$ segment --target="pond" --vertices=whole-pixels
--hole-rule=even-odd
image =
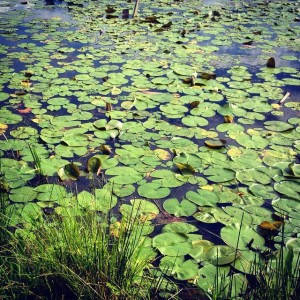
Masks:
[[[2,189],[9,195],[7,212],[12,213],[11,226],[37,219],[42,213],[77,216],[88,210],[106,212],[112,209],[116,215],[126,215],[132,207],[142,206],[135,212],[149,224],[156,224],[151,245],[164,257],[159,266],[165,271],[172,260],[180,258],[174,277],[179,280],[194,280],[198,286],[206,290],[210,283],[196,278],[203,278],[208,267],[202,267],[203,261],[213,265],[234,266],[236,272],[250,273],[249,261],[253,261],[258,253],[263,253],[268,245],[273,249],[278,247],[281,237],[276,236],[270,242],[270,235],[276,235],[284,222],[285,242],[297,240],[299,245],[300,172],[299,151],[300,129],[299,20],[299,4],[295,1],[141,1],[138,18],[131,18],[134,3],[130,1],[53,1],[30,0],[26,1],[0,1],[0,61],[1,67],[0,90],[0,177]],[[235,260],[236,249],[244,254]],[[262,230],[271,231],[261,235]]]

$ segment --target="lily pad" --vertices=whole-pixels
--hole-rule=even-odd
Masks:
[[[195,278],[197,274],[198,270],[198,265],[192,260],[184,260],[183,256],[178,257],[174,257],[166,256],[162,258],[160,262],[159,267],[163,273],[167,274],[169,276],[173,276],[178,280],[186,280]]]
[[[165,232],[154,237],[153,240],[153,247],[157,248],[163,255],[172,256],[179,256],[188,254],[189,252],[192,248],[191,242],[189,242],[187,237],[180,235],[182,234],[171,232]]]
[[[237,258],[237,254],[234,248],[228,246],[221,245],[217,246],[213,246],[207,249],[205,253],[204,260],[214,265],[226,265],[231,263]]]
[[[293,181],[283,181],[278,183],[277,182],[274,186],[274,189],[281,194],[282,194],[289,197],[294,198],[299,200],[300,198],[300,186],[299,182]]]
[[[199,206],[214,206],[219,202],[219,198],[217,194],[215,192],[203,189],[198,189],[197,192],[192,191],[188,191],[186,194],[186,198],[192,202]]]
[[[16,202],[28,202],[32,201],[36,198],[37,194],[37,193],[34,189],[34,188],[27,186],[23,186],[25,187],[15,188],[17,189],[12,189],[10,194],[9,197],[11,201]]]
[[[188,200],[184,199],[180,202],[176,198],[172,198],[166,200],[163,205],[164,208],[168,213],[173,214],[178,217],[185,216],[190,216],[197,211],[197,206],[193,203]]]
[[[163,186],[159,183],[153,182],[151,183],[146,183],[139,186],[138,191],[137,189],[139,195],[146,198],[154,199],[158,199],[167,197],[171,192],[170,188],[162,187]]]
[[[132,205],[124,204],[121,205],[120,210],[123,216],[130,218],[136,218],[136,217],[143,221],[150,220],[154,219],[159,214],[159,210],[157,206],[153,203],[142,199],[135,199],[130,201]]]
[[[265,124],[264,125],[268,130],[278,132],[282,132],[293,129],[295,127],[291,124],[280,121],[267,121],[263,123]]]
[[[255,230],[250,227],[246,225],[242,225],[238,223],[233,223],[235,224],[225,226],[221,230],[221,236],[225,243],[231,247],[236,248],[240,250],[245,250],[250,249],[250,246],[256,249],[263,249],[265,241],[264,238],[259,235]]]

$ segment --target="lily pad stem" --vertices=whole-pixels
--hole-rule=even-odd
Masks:
[[[284,103],[283,102],[292,94],[289,92],[288,91],[285,95],[279,102],[280,105]]]
[[[135,4],[133,13],[132,18],[135,18],[137,15],[139,6],[140,0],[135,0]]]

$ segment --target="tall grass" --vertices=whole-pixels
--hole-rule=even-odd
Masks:
[[[249,284],[247,292],[244,299],[251,300],[259,299],[272,300],[284,300],[288,299],[295,300],[300,299],[300,253],[295,253],[294,248],[285,244],[284,237],[284,226],[281,233],[282,239],[278,250],[272,252],[264,259],[259,258],[258,261],[253,263],[252,274],[254,278],[254,284]]]
[[[32,156],[35,169],[36,174],[43,176],[44,174],[44,172],[41,165],[41,160],[34,147],[30,144],[28,144],[29,149]]]
[[[147,237],[142,236],[141,225],[138,220],[133,218],[129,221],[124,219],[116,223],[109,220],[107,215],[101,217],[96,213],[90,213],[80,217],[52,217],[37,225],[33,232],[26,229],[16,229],[15,234],[10,236],[10,242],[0,254],[1,278],[2,288],[0,288],[0,298],[6,296],[10,299],[104,299],[150,299],[152,290],[157,286],[156,279],[152,276],[147,276],[145,272],[151,267],[151,261],[154,257],[151,247],[147,247]]]

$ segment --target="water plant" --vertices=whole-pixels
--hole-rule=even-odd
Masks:
[[[45,6],[43,0],[37,0],[20,9],[19,0],[12,0],[1,5],[0,36],[1,89],[0,94],[0,134],[1,180],[8,194],[9,206],[5,209],[8,225],[19,229],[42,220],[45,213],[57,215],[61,218],[69,216],[80,217],[84,211],[107,213],[113,208],[125,216],[132,207],[146,227],[151,222],[160,224],[151,241],[152,245],[163,257],[158,263],[162,271],[182,282],[191,281],[208,291],[213,283],[202,279],[215,272],[215,266],[224,267],[225,283],[232,274],[226,266],[249,277],[252,261],[269,246],[270,241],[258,231],[257,226],[270,227],[272,232],[280,230],[272,214],[283,209],[286,213],[285,242],[297,237],[300,190],[299,138],[299,78],[298,41],[299,31],[298,2],[293,0],[273,1],[252,0],[248,1],[209,1],[161,1],[143,0],[138,18],[128,18],[128,11],[133,9],[133,1],[96,1],[92,0],[48,1],[59,6]],[[75,194],[69,191],[70,181],[77,183],[78,190]],[[143,203],[144,208],[137,211],[135,203]],[[41,170],[46,180],[37,180]],[[213,228],[215,235],[209,234],[206,228]],[[220,283],[214,297],[223,289]],[[40,9],[47,14],[41,19]]]

